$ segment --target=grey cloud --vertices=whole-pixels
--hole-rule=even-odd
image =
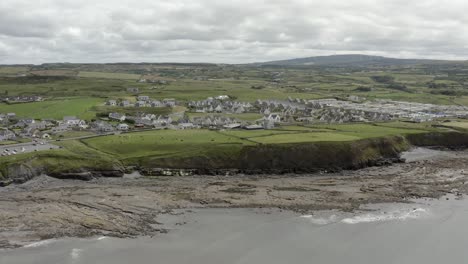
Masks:
[[[467,59],[468,33],[468,17],[464,14],[468,8],[468,3],[464,0],[437,1],[433,0],[410,1],[396,0],[288,0],[244,0],[230,1],[208,0],[80,0],[44,0],[31,2],[27,0],[2,0],[0,4],[0,63],[38,63],[59,61],[82,62],[143,61],[193,61],[237,63],[340,53],[361,53],[400,57],[418,57]]]

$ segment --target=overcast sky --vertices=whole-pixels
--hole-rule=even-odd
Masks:
[[[468,0],[243,0],[0,0],[0,63],[89,62],[196,62],[239,63],[324,55],[358,53],[407,58],[468,59]]]

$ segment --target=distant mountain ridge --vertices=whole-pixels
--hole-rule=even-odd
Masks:
[[[339,55],[321,56],[283,60],[274,61],[259,63],[254,63],[254,65],[260,66],[267,65],[290,66],[309,66],[313,65],[320,66],[370,66],[374,65],[378,66],[395,65],[407,65],[427,63],[447,62],[442,60],[416,59],[401,59],[391,58],[379,56],[363,55],[359,54],[349,54],[347,55]]]

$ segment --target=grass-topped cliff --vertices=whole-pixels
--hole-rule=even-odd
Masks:
[[[392,123],[300,126],[288,126],[273,130],[248,131],[238,130],[215,131],[207,130],[165,130],[136,132],[78,140],[70,140],[55,142],[61,149],[4,157],[0,157],[0,171],[3,178],[14,178],[27,179],[39,173],[58,174],[71,172],[76,173],[90,171],[123,171],[125,167],[134,167],[142,169],[162,168],[181,169],[196,169],[202,172],[212,169],[235,169],[255,171],[285,171],[304,172],[316,170],[329,170],[358,168],[370,165],[383,158],[396,158],[400,152],[409,148],[411,144],[428,146],[433,145],[468,145],[468,134],[435,127],[428,124],[416,124],[401,122]]]

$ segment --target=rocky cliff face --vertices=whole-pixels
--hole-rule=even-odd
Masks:
[[[443,147],[453,149],[462,149],[468,147],[468,134],[464,133],[456,132],[447,132],[443,133],[437,132],[432,133],[418,134],[407,135],[407,139],[412,145],[424,147]]]
[[[57,168],[52,169],[45,164],[37,166],[42,163],[34,158],[28,160],[4,165],[3,170],[0,176],[0,186],[5,186],[14,183],[20,184],[28,181],[35,177],[39,176],[42,174],[47,174],[56,178],[66,179],[89,180],[96,177],[122,177],[124,173],[123,167],[118,164],[109,165],[104,168],[90,168],[92,167],[70,170],[65,168],[61,171],[57,171]]]
[[[42,171],[42,168],[37,167],[33,167],[30,163],[23,163],[19,164],[12,164],[8,166],[4,176],[4,181],[0,181],[0,186],[2,185],[6,185],[12,183],[23,183],[39,175],[41,175]]]
[[[145,172],[155,172],[150,174],[162,175],[167,174],[169,170],[187,169],[196,174],[212,174],[230,172],[249,173],[303,173],[319,171],[337,171],[345,169],[355,169],[399,161],[399,153],[411,147],[404,137],[387,137],[347,142],[325,142],[294,144],[276,144],[245,147],[237,156],[221,159],[215,155],[194,157],[178,159],[163,159],[155,160],[150,164],[146,164]],[[159,170],[166,167],[167,171]]]
[[[369,139],[350,142],[323,142],[302,144],[286,145],[267,145],[251,148],[246,148],[242,154],[240,160],[240,167],[248,169],[272,169],[302,171],[308,172],[319,170],[328,170],[357,169],[371,165],[375,165],[383,160],[397,160],[399,157],[399,153],[409,148],[409,146],[403,137],[390,137],[386,138]]]

